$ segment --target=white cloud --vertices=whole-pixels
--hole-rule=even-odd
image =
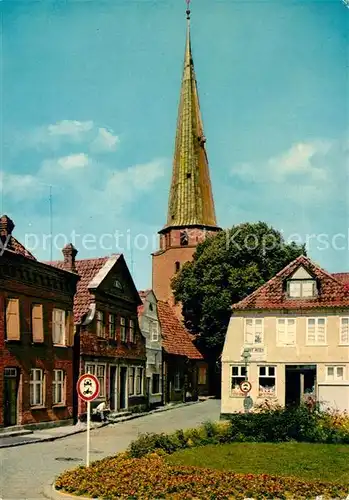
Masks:
[[[75,120],[62,120],[62,121],[52,124],[47,127],[47,131],[50,136],[65,136],[71,139],[76,140],[81,140],[84,135],[85,134],[93,129],[94,126],[93,121],[88,121],[82,122]]]
[[[345,167],[348,163],[348,151],[345,139],[327,140],[323,139],[297,143],[293,145],[286,151],[265,160],[237,165],[231,171],[231,175],[240,178],[248,184],[252,182],[259,187],[259,191],[268,192],[260,195],[264,199],[274,203],[277,208],[283,202],[287,203],[293,202],[303,207],[316,203],[332,202],[336,198],[343,200],[343,192],[349,188],[348,172]]]
[[[60,166],[63,170],[67,170],[78,169],[86,167],[89,163],[89,158],[87,157],[89,156],[84,153],[78,153],[80,154],[71,155],[59,158],[57,161],[58,166]]]
[[[32,199],[39,195],[43,190],[44,186],[39,182],[37,180],[35,176],[29,175],[22,175],[12,174],[4,172],[0,172],[0,189],[3,194],[10,197],[15,201],[20,201],[24,199]]]
[[[99,128],[97,135],[91,144],[90,148],[92,152],[110,152],[116,150],[120,142],[119,136],[113,134],[113,133],[105,128]]]
[[[61,150],[66,145],[83,145],[92,152],[98,153],[105,152],[112,152],[116,150],[120,142],[119,136],[114,134],[111,130],[104,127],[99,127],[91,120],[87,121],[69,120],[62,120],[58,122],[34,129],[31,133],[22,135],[20,133],[17,137],[21,137],[19,147],[21,148],[25,147],[41,149],[49,149],[57,151]]]

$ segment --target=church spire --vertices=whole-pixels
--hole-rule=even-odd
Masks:
[[[175,227],[182,227],[199,226],[216,228],[217,225],[207,157],[205,147],[206,140],[204,134],[199,103],[198,93],[191,48],[190,29],[190,10],[189,6],[190,0],[186,0],[187,4],[187,31],[184,62],[177,126],[171,186],[169,200],[167,223],[164,229]]]

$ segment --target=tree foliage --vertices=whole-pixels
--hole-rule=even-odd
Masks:
[[[229,230],[222,231],[198,245],[192,261],[185,264],[172,281],[172,288],[176,299],[182,303],[185,325],[193,334],[199,334],[198,341],[202,348],[219,353],[222,348],[231,313],[231,305],[246,297],[301,254],[305,254],[305,247],[292,242],[287,244],[280,232],[262,222],[256,223],[245,223],[234,227]]]

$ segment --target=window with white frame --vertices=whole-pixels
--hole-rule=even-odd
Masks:
[[[231,394],[236,395],[243,395],[240,389],[240,383],[246,380],[247,373],[246,368],[245,366],[235,365],[236,366],[231,366]]]
[[[263,319],[259,318],[245,318],[245,344],[263,344]]]
[[[277,318],[277,344],[285,346],[294,346],[296,343],[296,318]]]
[[[130,319],[129,322],[129,341],[130,343],[134,343],[135,341],[135,323],[133,319]]]
[[[276,368],[273,366],[259,366],[259,396],[267,397],[270,396],[275,396],[276,392],[275,387],[276,389]]]
[[[34,368],[36,369],[31,369],[30,374],[30,406],[44,406],[44,372],[42,369],[38,369]]]
[[[128,386],[128,391],[130,396],[134,395],[135,393],[135,367],[129,367],[129,371]]]
[[[344,345],[348,345],[349,343],[349,317],[341,317],[340,330],[340,344]]]
[[[100,398],[105,397],[105,386],[106,382],[105,375],[105,365],[97,365],[96,368],[96,374],[97,378],[99,381],[100,387],[99,396]]]
[[[136,394],[138,395],[142,395],[143,393],[143,368],[141,367],[137,367],[136,372]]]
[[[326,380],[331,381],[343,381],[345,378],[345,367],[343,366],[327,366],[326,369]]]
[[[52,315],[52,334],[53,344],[58,345],[65,345],[65,311],[60,309],[54,308]]]
[[[175,374],[174,381],[174,390],[179,391],[177,390],[181,390],[181,374],[179,370],[177,370]]]
[[[120,337],[122,342],[126,342],[126,322],[125,317],[120,317]]]
[[[96,316],[96,333],[97,337],[104,338],[105,338],[106,334],[105,321],[105,315],[103,311],[97,311]]]
[[[116,315],[111,313],[110,315],[109,313],[109,338],[113,339],[114,341],[116,338]]]
[[[307,318],[307,344],[314,345],[321,345],[326,344],[326,318]]]
[[[158,326],[157,322],[151,322],[151,340],[155,342],[158,341]]]
[[[100,391],[98,397],[102,398],[105,397],[106,390],[105,388],[106,384],[105,371],[106,369],[104,364],[85,363],[85,373],[88,373],[96,376],[99,381],[100,387]]]
[[[65,389],[64,385],[65,379],[63,370],[54,370],[53,372],[52,389],[52,397],[53,405],[61,405],[65,403],[65,393],[64,389]]]
[[[316,284],[315,280],[288,280],[288,294],[290,298],[305,298],[314,297],[316,293]]]

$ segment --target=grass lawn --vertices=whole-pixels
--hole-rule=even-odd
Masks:
[[[179,451],[166,457],[167,461],[173,464],[205,467],[231,471],[238,473],[258,473],[283,476],[294,476],[300,479],[317,480],[349,484],[349,445],[314,444],[302,443],[234,443],[219,445],[210,445]]]

